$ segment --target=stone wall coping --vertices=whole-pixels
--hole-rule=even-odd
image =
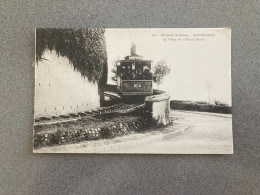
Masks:
[[[165,93],[157,95],[147,96],[145,99],[145,101],[153,102],[157,102],[161,101],[168,100],[170,99],[170,95],[168,93]]]

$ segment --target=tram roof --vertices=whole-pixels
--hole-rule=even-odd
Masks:
[[[126,60],[118,60],[118,62],[152,62],[152,60],[148,60],[136,59],[128,59]]]

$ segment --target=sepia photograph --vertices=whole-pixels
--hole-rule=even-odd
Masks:
[[[91,28],[77,29],[62,29],[40,28],[35,30],[35,87],[34,110],[33,153],[53,153],[148,154],[233,154],[231,79],[231,28],[117,28],[95,29]]]

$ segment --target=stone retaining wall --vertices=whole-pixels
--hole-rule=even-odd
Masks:
[[[169,103],[170,96],[166,93],[163,91],[158,90],[154,90],[154,95],[145,97],[146,111],[150,116],[149,116],[155,123],[159,125],[160,124],[166,125],[169,124],[170,120],[169,116],[170,108],[170,101]]]
[[[138,131],[145,130],[145,128],[148,128],[153,125],[152,121],[148,119],[144,118],[141,118],[138,120],[130,122],[126,122],[111,124],[110,126],[101,128],[89,128],[82,126],[69,127],[69,128],[64,125],[63,125],[54,132],[42,133],[35,133],[34,136],[34,146],[35,148],[43,146],[47,146],[58,145],[69,143],[74,143],[87,140],[95,140],[104,138],[105,139],[127,134],[131,132],[132,131]]]

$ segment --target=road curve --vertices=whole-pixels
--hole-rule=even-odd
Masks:
[[[210,113],[191,112],[175,111],[172,110],[170,115],[176,119],[176,121],[180,120],[185,119],[186,123],[190,123],[190,128],[182,135],[175,137],[170,137],[166,139],[151,143],[147,143],[142,145],[135,145],[125,148],[114,150],[108,152],[115,153],[142,153],[165,154],[227,154],[233,154],[232,125],[232,119],[231,115],[216,114]]]

